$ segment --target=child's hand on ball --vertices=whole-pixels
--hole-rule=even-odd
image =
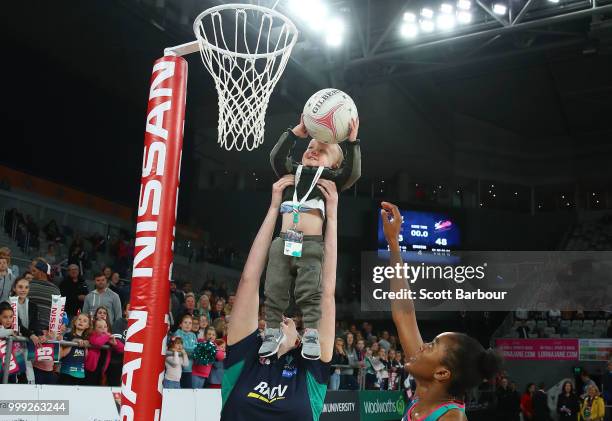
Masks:
[[[308,137],[308,133],[305,126],[303,118],[303,113],[300,118],[300,120],[299,124],[295,126],[292,130],[293,133],[298,137],[302,138],[306,138]]]
[[[351,119],[350,126],[350,133],[348,139],[351,142],[355,142],[357,138],[359,126],[359,118],[355,119]]]

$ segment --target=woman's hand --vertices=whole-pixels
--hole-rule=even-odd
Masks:
[[[282,195],[285,188],[291,185],[295,185],[295,176],[291,174],[287,174],[274,183],[272,187],[272,194],[271,207],[277,208],[280,207],[282,200]]]
[[[383,231],[386,239],[390,247],[399,249],[399,236],[401,231],[402,219],[401,215],[397,206],[388,202],[381,202],[381,216],[383,224]]]
[[[304,123],[303,117],[303,113],[300,118],[300,122],[292,129],[293,134],[300,138],[307,138],[309,134],[308,133]]]
[[[116,338],[112,336],[111,335],[108,341],[111,345],[115,346],[117,343]]]
[[[325,179],[318,179],[317,186],[322,193],[325,199],[326,206],[326,210],[327,218],[337,218],[338,194],[337,189],[335,183]]]
[[[359,118],[355,119],[351,119],[350,126],[349,124],[350,129],[350,133],[348,139],[351,142],[355,142],[357,138],[358,134],[359,124]]]
[[[280,328],[284,336],[279,348],[278,357],[279,357],[295,348],[298,342],[298,334],[297,329],[295,323],[292,318],[287,318],[283,316],[283,320],[280,324]]]
[[[39,337],[34,334],[33,333],[30,337],[30,339],[36,348],[37,347],[39,346],[41,342],[39,338]]]

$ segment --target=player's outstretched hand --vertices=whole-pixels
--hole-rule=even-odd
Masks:
[[[383,225],[383,232],[388,243],[391,248],[398,247],[399,249],[399,235],[401,231],[402,219],[401,215],[397,206],[388,202],[381,202],[381,217]]]
[[[285,188],[291,185],[295,185],[295,176],[292,174],[287,174],[274,183],[272,187],[272,194],[271,207],[280,207],[282,199],[282,195]]]
[[[318,179],[317,186],[322,193],[325,199],[325,202],[327,217],[336,217],[337,215],[338,195],[337,188],[334,182],[324,179]]]
[[[357,138],[358,134],[359,124],[359,118],[355,119],[351,119],[350,126],[350,133],[348,139],[351,142],[355,142]]]
[[[306,138],[308,137],[308,133],[304,123],[303,114],[302,114],[300,118],[300,120],[299,124],[295,126],[292,130],[293,133],[298,137],[302,138]]]

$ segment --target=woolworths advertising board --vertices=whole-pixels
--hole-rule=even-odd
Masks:
[[[401,392],[393,392],[387,391],[383,392],[375,391],[359,391],[360,409],[360,421],[392,420],[396,421],[400,420],[403,415],[405,408],[405,404]]]

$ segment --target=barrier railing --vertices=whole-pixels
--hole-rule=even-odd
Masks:
[[[7,384],[10,373],[8,367],[10,367],[11,358],[12,354],[12,350],[14,342],[26,343],[30,339],[20,336],[9,335],[5,338],[2,338],[6,341],[5,356],[4,354],[2,384]],[[89,344],[82,346],[75,342],[69,341],[59,340],[61,341],[53,340],[49,340],[42,343],[58,343],[62,346],[73,346],[82,348],[86,348],[109,349],[109,345],[97,346],[93,346]]]

